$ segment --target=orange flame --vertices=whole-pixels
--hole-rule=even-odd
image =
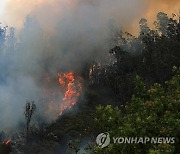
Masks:
[[[10,139],[3,141],[3,144],[8,145],[11,141],[11,139]]]
[[[64,89],[66,90],[64,94],[63,101],[60,105],[60,116],[64,110],[72,108],[72,106],[76,105],[76,101],[78,97],[79,97],[82,90],[82,86],[81,82],[82,78],[80,77],[77,78],[77,82],[75,79],[75,76],[73,72],[68,72],[70,73],[60,73],[58,74],[59,78],[59,83],[63,88]]]
[[[48,101],[48,113],[62,115],[63,111],[64,111],[71,108],[75,105],[76,105],[77,100],[80,95],[82,91],[82,79],[80,76],[76,76],[73,72],[70,72],[66,73],[58,73],[58,87],[54,88],[51,88],[52,81],[49,75],[47,73],[45,77],[46,81],[45,96],[47,97]],[[61,100],[61,93],[63,93],[62,96],[63,97]]]

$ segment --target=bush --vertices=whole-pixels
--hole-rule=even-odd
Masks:
[[[115,144],[111,144],[107,148],[103,149],[95,148],[96,153],[178,153],[178,149],[180,124],[180,112],[179,114],[180,106],[180,68],[173,67],[173,71],[175,74],[170,81],[165,82],[164,86],[156,83],[148,89],[142,81],[140,77],[136,75],[135,84],[135,93],[132,97],[131,101],[128,105],[124,106],[125,113],[122,113],[119,108],[113,108],[109,106],[104,107],[100,106],[97,109],[97,116],[95,120],[100,131],[109,132],[111,136],[115,136],[119,135],[123,137],[175,137],[176,139],[175,144]]]

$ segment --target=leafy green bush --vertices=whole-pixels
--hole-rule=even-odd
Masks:
[[[175,137],[176,139],[175,144],[120,144],[110,144],[106,149],[95,148],[96,153],[159,153],[178,153],[178,148],[180,129],[180,81],[180,68],[174,67],[173,71],[175,74],[172,79],[166,82],[162,85],[156,83],[148,89],[139,76],[136,76],[135,83],[135,93],[132,97],[131,102],[124,107],[124,111],[117,108],[112,108],[110,105],[105,107],[101,106],[97,107],[97,115],[95,120],[99,130],[102,132],[109,132],[111,136],[134,137]]]

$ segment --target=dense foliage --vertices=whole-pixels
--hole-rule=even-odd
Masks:
[[[108,148],[102,149],[97,149],[97,153],[145,153],[178,153],[179,144],[180,124],[180,112],[179,114],[180,107],[180,67],[178,70],[175,66],[173,70],[177,74],[170,80],[166,82],[164,86],[157,83],[153,85],[148,89],[142,81],[140,77],[136,75],[135,86],[136,93],[133,95],[129,104],[125,106],[125,114],[118,108],[114,108],[110,105],[105,107],[101,106],[97,107],[96,122],[99,130],[105,132],[109,132],[111,136],[134,137],[176,137],[176,143],[174,144],[126,144],[111,144]]]
[[[149,86],[156,82],[158,83],[162,83],[165,81],[170,79],[172,75],[171,71],[173,66],[180,66],[180,60],[179,62],[180,54],[180,25],[179,20],[174,19],[169,17],[164,13],[160,12],[157,16],[157,20],[155,23],[157,29],[150,29],[147,24],[147,20],[143,19],[139,22],[140,26],[140,34],[137,38],[128,33],[118,32],[120,33],[113,33],[111,37],[114,42],[115,47],[110,50],[110,63],[104,67],[95,65],[93,70],[92,77],[92,86],[97,87],[101,86],[104,88],[113,90],[113,98],[117,105],[125,103],[130,99],[133,92],[134,85],[133,80],[137,74],[142,77],[146,84]]]

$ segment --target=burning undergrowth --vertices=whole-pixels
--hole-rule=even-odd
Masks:
[[[62,73],[63,72],[58,73],[54,84],[53,78],[50,77],[50,75],[46,74],[45,80],[44,95],[46,101],[47,99],[47,113],[51,115],[54,114],[58,117],[59,116],[63,114],[63,111],[66,111],[76,105],[77,101],[80,96],[82,92],[82,77],[78,75],[71,71],[72,72]],[[56,88],[52,88],[52,87],[55,83],[56,84]]]
[[[37,106],[38,112],[38,116],[44,116],[44,119],[49,122],[56,119],[66,110],[66,111],[74,106],[82,93],[83,82],[81,73],[84,66],[92,62],[92,57],[96,51],[96,57],[101,53],[96,50],[102,47],[102,43],[101,39],[105,37],[99,34],[97,39],[94,36],[98,30],[98,28],[93,28],[92,34],[84,35],[85,34],[92,29],[92,25],[79,27],[78,24],[71,24],[76,21],[71,21],[71,18],[67,17],[67,19],[59,24],[56,29],[56,34],[50,34],[45,32],[34,18],[27,17],[23,28],[16,37],[14,29],[8,33],[5,31],[5,37],[2,53],[3,57],[0,57],[0,70],[4,73],[0,75],[0,102],[1,100],[0,108],[1,116],[5,118],[0,119],[1,124],[0,129],[15,128],[24,121],[23,112],[26,100],[34,100]],[[83,18],[83,23],[86,23],[87,19]],[[104,47],[100,52],[104,51]],[[5,111],[1,109],[5,107]],[[9,119],[8,122],[4,119]]]
[[[10,138],[6,136],[4,132],[0,132],[0,152],[1,154],[5,154],[11,152],[12,150],[11,143],[11,139]]]

